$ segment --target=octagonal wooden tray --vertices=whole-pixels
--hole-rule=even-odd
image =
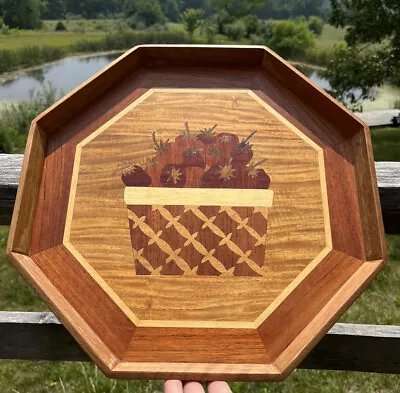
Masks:
[[[386,249],[368,127],[273,52],[264,47],[142,46],[130,51],[38,117],[31,126],[8,246],[8,256],[103,371],[111,377],[249,380],[280,380],[289,374],[384,265]]]

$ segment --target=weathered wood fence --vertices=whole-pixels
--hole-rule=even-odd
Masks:
[[[334,370],[345,370],[387,373],[400,373],[400,326],[349,324],[337,323],[312,351],[300,366],[300,368]],[[16,359],[65,361],[89,361],[88,357],[59,321],[52,313],[42,312],[0,312],[0,359]],[[386,233],[400,233],[400,162],[376,162],[376,168],[383,215]],[[10,223],[22,162],[22,155],[10,155],[0,154],[0,225],[6,225]]]

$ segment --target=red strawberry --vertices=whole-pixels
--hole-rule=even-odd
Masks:
[[[215,143],[216,139],[215,133],[214,130],[217,126],[217,124],[214,125],[214,126],[208,129],[201,130],[199,134],[197,135],[197,139],[207,145]]]
[[[186,149],[183,153],[183,161],[184,165],[191,167],[196,167],[203,168],[203,170],[206,166],[206,163],[204,157],[204,148],[198,147],[199,146],[194,146]]]
[[[135,165],[132,169],[131,171],[123,173],[122,176],[122,180],[126,186],[130,186],[145,187],[149,186],[152,182],[152,180],[150,176],[139,166]]]
[[[160,179],[160,185],[163,187],[170,187],[181,188],[185,186],[186,180],[186,169],[184,165],[180,164],[169,164],[165,165],[161,172]]]
[[[205,161],[206,165],[210,167],[224,162],[224,160],[220,150],[214,145],[206,145]]]
[[[221,154],[221,155],[223,162],[229,162],[229,161],[231,157],[231,153],[234,147],[239,144],[239,139],[236,135],[229,133],[221,133],[217,135],[216,142],[216,148],[218,148]]]
[[[270,178],[264,170],[256,167],[266,161],[265,159],[258,162],[259,163],[252,164],[247,167],[247,172],[249,184],[249,188],[264,189],[268,189],[270,185]]]
[[[253,131],[246,139],[244,139],[232,149],[231,156],[233,162],[240,162],[243,164],[248,164],[251,160],[253,156],[252,145],[250,145],[249,141],[251,138],[256,132],[257,131]]]
[[[234,182],[230,182],[232,183],[232,187],[230,188],[242,189],[246,189],[250,188],[249,183],[249,178],[246,165],[240,162],[236,162],[232,161],[231,164],[232,167],[235,175]]]
[[[197,138],[195,134],[191,133],[189,127],[188,122],[185,122],[185,131],[183,134],[179,135],[175,138],[175,144],[174,144],[176,152],[181,152],[178,154],[181,154],[180,158],[176,157],[172,162],[179,162],[176,160],[182,159],[182,152],[188,151],[186,155],[190,157],[196,150],[195,148],[202,149],[204,148],[203,144]],[[183,159],[185,162],[185,158],[183,155]],[[199,156],[196,153],[195,156]],[[194,158],[196,157],[191,157]],[[204,157],[203,160],[204,162]],[[199,160],[198,163],[199,165]]]
[[[235,167],[234,169],[230,163],[228,164],[219,164],[212,166],[209,170],[204,173],[202,180],[201,187],[206,188],[234,188],[236,178],[235,177]]]
[[[186,179],[185,188],[200,188],[201,186],[201,179],[204,172],[204,168],[194,167],[186,167]]]
[[[202,177],[201,182],[201,187],[204,188],[221,188],[221,184],[222,184],[220,177],[220,169],[221,169],[219,165],[214,165],[205,172]]]

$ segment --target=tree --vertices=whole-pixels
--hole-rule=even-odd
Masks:
[[[353,110],[362,111],[361,101],[366,99],[371,100],[375,99],[376,95],[375,86],[379,86],[382,82],[381,75],[385,73],[385,59],[378,55],[374,49],[370,47],[362,48],[358,46],[352,47],[348,47],[346,43],[341,43],[334,46],[333,58],[330,62],[326,72],[326,76],[329,81],[330,85],[329,93],[337,99]]]
[[[180,13],[178,0],[160,0],[160,3],[162,11],[165,16],[169,21],[173,22],[177,22],[179,18],[179,13]]]
[[[185,29],[188,33],[191,38],[193,37],[194,32],[196,28],[200,26],[201,22],[202,22],[203,12],[201,9],[194,9],[188,8],[190,9],[187,9],[181,14],[180,19],[183,24]]]
[[[267,5],[262,8],[257,14],[260,18],[265,19],[269,18],[276,19],[284,19],[295,18],[299,16],[303,16],[308,17],[313,15],[318,16],[326,20],[329,14],[330,4],[329,0],[284,0],[286,1],[278,0],[270,0]]]
[[[218,12],[225,11],[230,15],[234,17],[239,17],[247,15],[256,11],[260,9],[269,2],[267,0],[212,0],[211,2],[214,7]]]
[[[65,18],[66,13],[67,9],[67,1],[65,0],[47,0],[47,5],[46,10],[44,14],[44,18],[47,19],[61,19]]]
[[[282,56],[286,58],[291,58],[293,59],[304,54],[306,50],[315,47],[315,35],[309,30],[306,22],[302,22],[291,20],[285,21],[275,22],[272,27],[271,37],[267,44]]]
[[[224,28],[224,34],[231,39],[235,41],[242,39],[246,34],[246,26],[244,22],[240,19],[239,19],[234,22],[230,24],[225,25]]]
[[[4,23],[12,28],[29,29],[36,29],[40,28],[41,24],[41,15],[45,10],[46,3],[41,0],[5,0],[3,4],[3,13]]]
[[[165,17],[162,11],[161,6],[158,0],[126,0],[124,6],[124,13],[126,18],[132,20],[137,23],[142,23],[146,28],[155,24],[165,24]],[[130,23],[132,27],[134,27],[134,23]]]
[[[332,11],[330,21],[333,25],[346,29],[345,39],[348,45],[337,49],[334,54],[333,60],[329,63],[328,70],[329,77],[335,87],[332,92],[336,98],[341,99],[351,94],[352,89],[357,88],[363,93],[358,98],[373,98],[373,87],[383,84],[388,78],[398,83],[395,76],[400,74],[400,9],[398,0],[370,0],[366,1],[352,0],[331,0]],[[337,62],[342,62],[346,68],[355,72],[346,72]]]
[[[322,34],[324,27],[324,22],[320,17],[314,16],[310,16],[307,23],[309,28],[316,36],[320,36]]]

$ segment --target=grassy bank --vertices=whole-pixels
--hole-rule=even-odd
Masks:
[[[106,33],[102,32],[94,33],[80,33],[58,32],[60,33],[53,32],[31,31],[21,31],[19,32],[8,36],[0,35],[0,50],[17,50],[32,46],[62,48],[68,48],[80,41],[84,40],[97,41],[101,40],[105,37]]]
[[[90,36],[82,35],[77,35],[80,39],[69,43],[65,46],[41,45],[34,44],[34,39],[25,42],[30,44],[12,49],[2,49],[0,44],[0,73],[9,72],[21,68],[29,67],[57,60],[72,54],[86,52],[98,52],[112,50],[124,50],[140,44],[155,43],[185,43],[189,42],[186,36],[183,32],[170,31],[164,32],[143,32],[125,31],[101,36],[95,35],[96,39]],[[53,40],[57,41],[59,37],[63,37],[63,33],[57,33],[57,36],[48,36]]]
[[[45,21],[42,30],[33,31],[13,30],[7,35],[0,35],[0,73],[5,73],[21,68],[29,67],[57,60],[71,54],[86,52],[96,52],[108,50],[124,50],[138,44],[153,43],[193,43],[206,44],[208,39],[200,34],[201,30],[197,29],[191,40],[184,31],[183,25],[178,23],[168,23],[168,31],[153,32],[149,31],[130,31],[122,20],[67,20],[62,21],[68,30],[64,32],[54,32],[57,21]],[[321,66],[326,65],[329,59],[329,52],[335,43],[343,39],[343,31],[326,24],[322,35],[316,39],[316,47],[308,50],[299,58],[291,59]],[[216,44],[251,44],[251,40],[244,38],[238,41],[231,40],[224,36],[216,35],[212,42]]]
[[[373,146],[375,161],[400,161],[400,128],[383,127],[385,128],[371,128],[371,137]]]

